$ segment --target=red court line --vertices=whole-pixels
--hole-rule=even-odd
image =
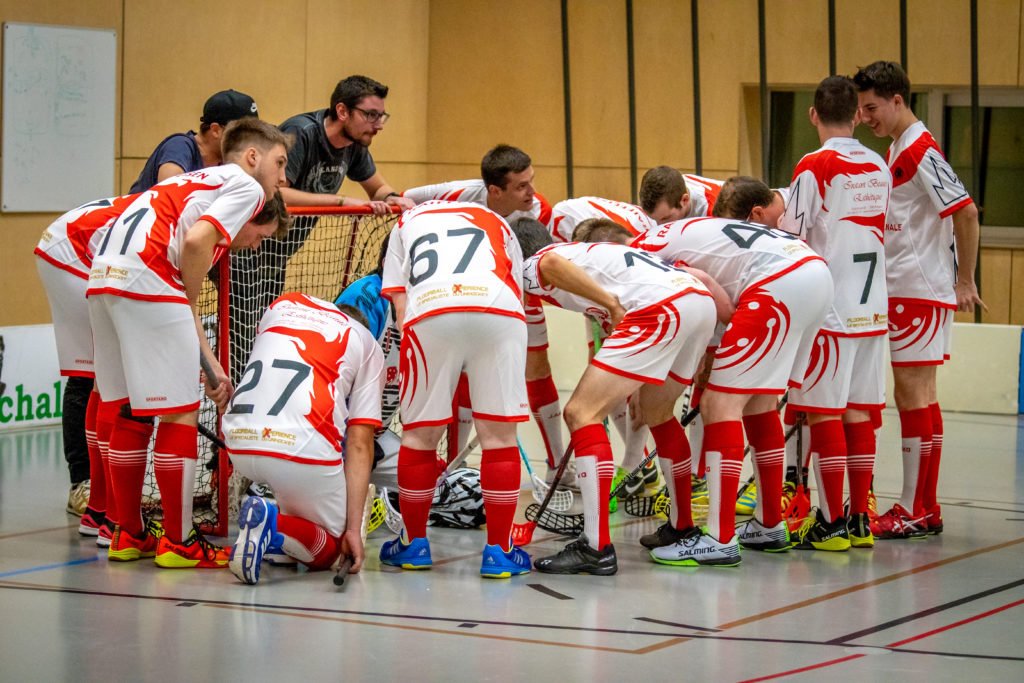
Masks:
[[[918,635],[888,644],[885,648],[897,648],[902,645],[922,639],[987,617],[1014,607],[1024,604],[1024,599],[1022,599],[985,612],[932,630]],[[865,654],[856,654],[788,671],[743,681],[740,683],[754,683],[778,678],[808,671],[824,668],[848,661],[866,656]]]

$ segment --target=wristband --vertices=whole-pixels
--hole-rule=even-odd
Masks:
[[[397,197],[401,197],[400,193],[399,193],[395,191],[391,191],[385,195],[384,200],[386,201],[388,197],[392,197],[393,196]]]

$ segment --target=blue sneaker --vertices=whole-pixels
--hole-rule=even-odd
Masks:
[[[272,539],[263,555],[263,560],[274,566],[296,566],[299,561],[289,555],[283,550],[283,545],[280,541],[276,542]],[[283,539],[281,535],[276,535],[276,538]]]
[[[429,541],[426,537],[413,539],[407,544],[402,543],[402,536],[382,544],[379,556],[381,563],[411,570],[431,569],[432,563]]]
[[[230,553],[228,565],[233,574],[244,583],[253,585],[258,582],[260,565],[264,554],[272,540],[277,540],[279,545],[282,539],[276,528],[278,509],[258,496],[251,496],[244,503],[239,514],[239,535]]]
[[[483,551],[480,573],[483,578],[508,578],[512,576],[530,572],[531,558],[526,552],[513,544],[509,552],[504,552],[499,545],[486,545]]]

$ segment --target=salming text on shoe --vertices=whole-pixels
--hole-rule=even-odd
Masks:
[[[943,523],[941,513],[941,506],[938,503],[925,512],[925,524],[927,529],[927,533],[931,535],[936,535],[942,533],[943,529]]]
[[[233,574],[244,583],[252,585],[258,583],[260,566],[265,552],[277,533],[276,521],[278,512],[276,506],[267,503],[262,497],[251,495],[244,503],[239,513],[239,535],[230,551],[228,566]]]
[[[90,494],[90,479],[73,484],[70,488],[66,511],[71,514],[81,516],[87,508]]]
[[[925,518],[919,516],[913,516],[897,502],[890,510],[870,522],[870,530],[877,539],[916,539],[925,537],[927,533]]]
[[[701,529],[694,527],[682,538],[674,544],[657,548],[650,551],[651,558],[657,563],[678,566],[718,566],[729,567],[738,566],[741,562],[740,550],[735,535],[729,542],[721,543]]]
[[[98,536],[100,527],[105,523],[105,514],[95,510],[88,506],[82,514],[78,529],[78,533],[83,536],[95,537]]]
[[[683,530],[679,530],[673,527],[671,522],[665,522],[653,533],[642,536],[639,540],[640,544],[646,548],[651,549],[673,544],[679,540],[691,530],[696,527],[690,527]]]
[[[569,544],[555,555],[541,558],[534,561],[534,567],[543,573],[558,574],[577,574],[614,575],[617,571],[617,559],[613,545],[609,543],[600,550],[592,549],[585,537],[581,537]]]
[[[788,526],[784,520],[771,527],[767,527],[760,522],[755,517],[735,527],[739,545],[745,549],[759,550],[769,552],[785,552],[792,546]]]
[[[412,539],[409,544],[403,544],[401,535],[396,539],[384,543],[381,548],[379,558],[382,563],[411,570],[431,569],[432,561],[429,542],[426,537]]]
[[[735,510],[736,514],[741,515],[752,515],[755,509],[757,497],[757,489],[756,482],[751,480],[743,489],[737,499]]]
[[[497,544],[485,546],[482,556],[480,575],[485,578],[508,578],[515,575],[524,574],[530,571],[531,563],[530,556],[518,546],[512,545],[510,551],[506,553]]]
[[[159,541],[163,534],[163,529],[156,522],[148,522],[144,528],[142,536],[137,538],[126,532],[118,525],[114,530],[108,552],[108,560],[119,561],[133,561],[143,558],[153,557],[157,553]]]
[[[205,538],[197,529],[193,527],[186,539],[180,543],[173,542],[165,534],[160,540],[155,560],[156,565],[165,568],[222,568],[228,565],[230,550],[212,543]]]
[[[814,514],[810,514],[797,531],[793,546],[794,548],[837,552],[846,551],[851,547],[846,518],[841,516],[832,522],[826,521],[820,509],[817,509]]]
[[[871,531],[869,517],[867,512],[851,514],[848,519],[847,526],[850,542],[852,547],[870,548],[874,546],[874,537]]]

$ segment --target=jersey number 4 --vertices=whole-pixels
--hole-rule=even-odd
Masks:
[[[312,368],[301,362],[282,359],[276,359],[272,362],[271,367],[294,372],[293,376],[267,413],[268,416],[276,416],[281,412],[294,392],[310,374]],[[232,414],[250,414],[254,412],[254,403],[241,403],[236,400],[243,394],[256,388],[262,376],[264,366],[261,360],[255,359],[247,366],[243,374],[243,380],[252,370],[252,376],[238,387],[232,399],[231,407],[228,412]]]

